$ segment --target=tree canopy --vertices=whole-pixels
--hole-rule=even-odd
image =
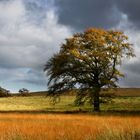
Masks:
[[[61,91],[75,88],[79,88],[79,92],[77,95],[77,101],[81,102],[90,101],[94,106],[95,111],[100,111],[99,104],[99,100],[100,92],[101,88],[105,88],[116,87],[119,77],[125,76],[119,71],[118,66],[121,65],[123,57],[129,58],[134,56],[132,45],[128,42],[128,38],[123,32],[119,31],[111,30],[107,30],[95,28],[90,28],[81,33],[77,33],[70,37],[66,39],[62,45],[59,53],[54,55],[52,58],[51,57],[45,66],[45,70],[49,78],[48,87],[50,96],[56,97],[60,95]],[[85,92],[89,90],[92,92]]]

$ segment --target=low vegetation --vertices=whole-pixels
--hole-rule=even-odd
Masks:
[[[22,96],[29,96],[30,94],[29,95],[29,90],[25,88],[23,88],[19,90],[19,95]]]
[[[10,91],[5,89],[1,87],[0,88],[0,97],[7,97],[11,96]]]
[[[140,138],[140,116],[139,118],[140,112],[140,98],[138,89],[136,94],[131,90],[127,90],[127,94],[123,97],[122,94],[124,89],[119,90],[121,91],[117,91],[119,96],[114,97],[111,102],[105,103],[101,103],[101,108],[102,112],[100,114],[91,112],[93,107],[88,104],[83,105],[85,106],[76,106],[74,103],[75,97],[74,93],[67,94],[62,96],[60,102],[54,105],[51,104],[49,97],[46,97],[46,93],[30,93],[30,96],[19,96],[19,94],[12,95],[11,97],[6,97],[0,98],[0,140],[139,140]],[[69,114],[63,114],[68,112]],[[71,113],[76,113],[72,115]]]
[[[0,114],[0,139],[3,140],[139,140],[140,138],[140,126],[139,121],[140,123],[140,117],[138,116],[106,116],[80,115],[71,115],[57,114],[53,115],[49,114],[41,114],[37,115],[25,114]]]
[[[60,102],[54,105],[51,104],[50,99],[51,98],[44,96],[46,95],[40,95],[38,96],[29,96],[25,97],[19,96],[15,96],[7,98],[0,98],[0,111],[33,111],[58,112],[71,112],[88,111],[88,112],[92,111],[92,107],[88,104],[86,104],[83,106],[76,106],[74,103],[75,96],[72,95],[68,96],[66,95],[61,97],[61,98]],[[136,112],[136,113],[140,112],[140,97],[115,97],[111,102],[107,103],[101,103],[101,110],[104,111],[122,111],[122,114],[124,111],[129,112]]]

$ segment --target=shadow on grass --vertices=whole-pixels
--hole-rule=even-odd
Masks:
[[[91,112],[93,111],[84,111],[80,110],[79,112],[79,110],[71,111],[55,111],[39,110],[33,110],[29,111],[23,110],[16,111],[18,110],[14,110],[12,111],[0,111],[0,114],[4,114],[13,113],[17,114],[15,113],[22,114],[77,114],[92,115],[106,115],[113,116],[111,115],[115,116],[113,115],[117,116],[115,115],[128,116],[126,115],[133,116],[140,116],[140,111],[132,111],[124,110],[126,111],[122,110],[116,111],[111,110],[107,111],[93,112],[95,111]]]

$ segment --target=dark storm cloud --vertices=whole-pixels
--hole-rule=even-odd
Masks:
[[[140,74],[133,72],[128,70],[128,71],[123,72],[125,73],[125,78],[121,79],[120,78],[119,85],[122,87],[140,87]]]
[[[125,25],[121,29],[125,31],[130,30],[127,25],[123,21],[123,14],[125,14],[128,19],[127,22],[131,22],[134,26],[140,27],[140,19],[139,15],[140,11],[140,0],[0,0],[0,62],[0,85],[5,85],[9,88],[10,85],[13,90],[12,84],[17,88],[21,87],[17,83],[29,84],[33,84],[32,88],[38,85],[41,87],[46,82],[44,74],[42,70],[47,60],[55,53],[59,50],[61,42],[75,32],[83,30],[88,27],[94,26],[95,27],[112,28],[117,27],[121,24]],[[128,75],[122,85],[137,85],[137,83],[140,83],[140,68],[138,67],[139,63],[138,64],[128,65],[123,68],[124,72]],[[136,47],[140,45],[140,32],[138,29],[136,35],[136,31],[130,31],[130,35],[136,43]],[[136,49],[138,52],[139,48],[137,47]],[[31,70],[27,72],[28,68]],[[135,78],[129,81],[133,77]],[[46,84],[44,87],[46,88]]]
[[[140,62],[138,60],[137,62],[126,65],[123,66],[123,69],[128,72],[130,72],[137,75],[140,74]]]
[[[58,6],[59,20],[60,23],[63,24],[70,26],[76,29],[81,29],[83,30],[84,28],[93,26],[98,27],[109,28],[114,27],[119,24],[122,19],[122,14],[125,14],[127,17],[129,22],[135,27],[140,27],[140,19],[139,15],[140,11],[140,0],[58,0],[54,3]]]
[[[55,3],[58,8],[58,13],[59,20],[58,18],[59,23],[69,26],[75,29],[75,33],[76,32],[80,30],[83,30],[88,27],[92,27],[111,28],[116,28],[124,31],[130,37],[132,42],[134,45],[135,52],[137,56],[137,60],[124,65],[121,69],[121,70],[126,76],[125,78],[120,80],[120,85],[123,86],[132,87],[136,87],[140,86],[140,64],[139,60],[140,56],[139,49],[140,51],[139,45],[140,47],[140,35],[139,37],[140,31],[140,15],[139,17],[140,11],[140,0],[56,0]],[[136,27],[137,31],[135,29]]]
[[[57,0],[56,3],[57,7],[58,6],[59,17],[59,21],[62,25],[63,24],[76,28],[74,29],[81,29],[93,26],[97,27],[101,27],[108,28],[113,27],[117,25],[121,19],[121,14],[117,9],[113,0]]]
[[[120,80],[119,83],[120,87],[135,87],[133,88],[137,87],[136,88],[139,87],[140,87],[140,76],[139,75],[131,74],[130,75],[126,75],[124,79]]]
[[[45,86],[47,85],[45,75],[43,71],[42,69],[42,71],[38,71],[33,69],[30,69],[25,72],[24,73],[24,77],[22,77],[17,80],[15,79],[16,82],[22,83],[23,82],[36,85]]]
[[[116,0],[116,4],[119,10],[120,11],[127,15],[129,22],[133,23],[134,27],[136,27],[140,28],[140,15],[139,17],[140,13],[140,0]]]
[[[119,82],[121,86],[132,87],[140,87],[140,64],[139,60],[136,61],[132,63],[124,64],[123,64],[121,68],[121,70],[125,76],[125,78],[121,79]]]

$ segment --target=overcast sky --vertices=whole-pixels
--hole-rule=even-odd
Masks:
[[[119,84],[123,87],[140,87],[140,19],[140,0],[0,0],[0,86],[1,86],[13,92],[17,92],[21,88],[26,88],[32,91],[45,90],[47,89],[47,79],[43,71],[44,66],[48,59],[55,53],[59,51],[60,46],[64,39],[76,32],[80,32],[84,30],[88,27],[99,27],[107,29],[116,29],[124,31],[129,37],[130,42],[134,44],[134,49],[136,54],[136,58],[124,62],[121,68],[125,75],[125,79],[121,79]]]

